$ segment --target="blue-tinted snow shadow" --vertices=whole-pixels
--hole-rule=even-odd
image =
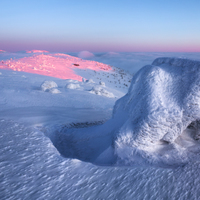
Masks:
[[[74,123],[67,125],[62,126],[48,135],[47,135],[51,140],[53,144],[57,149],[62,156],[68,158],[73,158],[92,163],[96,165],[110,166],[116,164],[116,158],[114,154],[113,141],[113,135],[116,128],[112,123],[112,119],[111,121],[105,123],[101,121],[90,123],[87,122],[83,123]]]

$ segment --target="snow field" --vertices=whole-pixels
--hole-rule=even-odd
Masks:
[[[0,141],[1,145],[0,152],[0,199],[128,199],[198,199],[200,195],[199,188],[200,165],[199,160],[199,98],[199,63],[187,60],[164,58],[156,60],[153,64],[145,67],[136,74],[126,95],[130,82],[131,76],[122,70],[115,68],[110,71],[97,71],[90,69],[74,69],[76,75],[81,77],[82,80],[62,79],[17,71],[12,71],[1,69],[0,84]],[[112,93],[116,98],[103,97],[102,90]],[[41,84],[47,82],[51,84],[45,93],[41,88]],[[69,89],[65,87],[70,84],[77,84],[81,87],[75,89]],[[95,95],[90,93],[93,88],[102,95]],[[56,56],[67,58],[62,53]],[[61,91],[54,96],[53,91]],[[100,81],[106,83],[101,86]]]
[[[157,199],[198,199],[200,194],[199,189],[199,170],[200,166],[199,162],[191,163],[184,167],[179,167],[175,169],[159,168],[150,167],[144,168],[138,165],[130,167],[106,167],[93,165],[76,159],[64,158],[61,156],[48,138],[44,136],[42,132],[38,130],[19,123],[8,120],[0,120],[1,134],[0,140],[1,144],[0,153],[0,175],[1,179],[0,184],[0,199],[40,199],[96,199],[100,198],[105,199],[123,199],[128,200],[137,198],[138,199],[152,200]]]

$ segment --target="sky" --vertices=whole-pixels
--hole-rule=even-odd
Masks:
[[[0,49],[12,52],[36,49],[42,49],[54,52],[78,52],[86,50],[93,52],[187,52],[200,52],[200,0],[138,0],[101,0],[97,1],[93,0],[5,0],[0,0]]]

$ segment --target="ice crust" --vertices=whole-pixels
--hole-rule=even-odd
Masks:
[[[127,94],[116,102],[113,113],[113,119],[116,121],[121,121],[122,125],[116,132],[115,151],[116,155],[125,162],[132,163],[134,155],[138,154],[144,158],[150,158],[152,162],[159,157],[165,162],[183,161],[187,160],[188,154],[185,150],[188,147],[179,145],[176,140],[191,123],[200,119],[200,62],[185,59],[173,58],[158,58],[151,64],[144,67],[133,77],[131,85]],[[165,153],[157,151],[158,155],[153,154],[157,148],[162,146],[166,149]]]

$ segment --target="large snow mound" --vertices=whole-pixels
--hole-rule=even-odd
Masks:
[[[192,123],[200,119],[200,62],[185,59],[171,58],[158,58],[150,65],[144,67],[133,77],[131,85],[127,94],[116,102],[113,113],[113,117],[115,121],[119,121],[122,124],[116,132],[115,149],[115,153],[121,161],[123,163],[134,163],[136,158],[146,158],[152,162],[160,160],[169,164],[176,162],[185,162],[189,160],[190,154],[199,151],[200,144],[199,141],[195,140],[199,130],[196,125],[189,137],[184,137],[185,130],[188,134],[190,132],[187,127]],[[184,138],[189,138],[189,141],[183,143]]]

